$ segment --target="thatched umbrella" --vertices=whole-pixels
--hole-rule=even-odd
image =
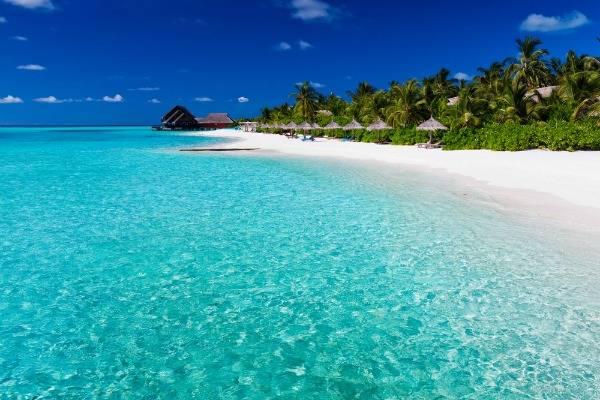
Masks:
[[[297,126],[297,128],[305,131],[313,129],[313,125],[312,127],[311,123],[304,121],[306,122],[304,122]]]
[[[340,129],[341,127],[337,122],[333,121],[332,121],[323,128],[325,129]]]
[[[311,125],[312,129],[322,129],[320,125],[316,123],[312,123]]]
[[[449,129],[431,116],[428,120],[419,125],[416,129],[422,131],[428,131],[429,133],[430,138],[429,143],[431,144],[433,140],[433,132],[438,131],[444,131]]]
[[[351,122],[343,127],[344,130],[348,131],[350,130],[363,129],[363,126],[360,124],[354,119]]]
[[[367,129],[370,131],[374,131],[381,130],[390,129],[392,128],[383,121],[379,119],[377,121],[370,125],[369,125]]]
[[[298,128],[298,125],[294,122],[293,121],[288,124],[284,126],[284,129],[287,129],[294,130]]]

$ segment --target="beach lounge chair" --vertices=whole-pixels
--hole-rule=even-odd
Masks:
[[[284,132],[283,135],[289,139],[295,138],[295,134],[292,132]]]
[[[315,140],[314,136],[310,135],[303,135],[302,139],[300,140],[305,141],[313,141]]]
[[[431,149],[438,148],[442,148],[441,141],[438,142],[434,143],[430,142],[424,143],[418,143],[417,146],[419,148]]]

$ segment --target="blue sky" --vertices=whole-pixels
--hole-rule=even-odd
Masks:
[[[49,124],[156,123],[165,110],[177,103],[186,105],[197,114],[222,111],[237,117],[255,115],[261,107],[288,101],[295,82],[310,80],[324,93],[344,94],[364,79],[382,88],[392,80],[400,81],[433,73],[443,66],[455,73],[474,75],[477,68],[516,53],[514,39],[530,34],[540,37],[553,56],[563,56],[568,49],[594,54],[600,53],[599,35],[600,7],[597,0],[563,1],[506,1],[494,8],[486,2],[472,0],[395,2],[390,1],[278,0],[243,1],[217,0],[0,0],[0,124]]]

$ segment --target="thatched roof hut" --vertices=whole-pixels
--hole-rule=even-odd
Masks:
[[[333,121],[332,121],[323,128],[325,129],[340,129],[341,127],[337,122]]]
[[[392,128],[383,121],[379,119],[378,120],[367,127],[368,130],[372,131],[381,130],[390,129]]]
[[[425,131],[429,131],[431,132],[441,130],[448,130],[448,128],[446,127],[438,121],[432,117],[415,128],[418,130]]]
[[[362,129],[365,128],[354,119],[351,122],[343,127],[344,130],[353,130]]]
[[[455,96],[447,99],[447,105],[449,106],[453,106],[458,104],[459,100],[459,96]]]
[[[547,87],[542,87],[532,90],[528,91],[525,96],[527,98],[531,98],[534,102],[538,103],[542,99],[548,98],[560,87],[556,86],[545,86]]]

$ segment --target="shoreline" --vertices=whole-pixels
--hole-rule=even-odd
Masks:
[[[219,145],[220,149],[252,148],[254,153],[264,152],[300,156],[319,157],[381,163],[396,166],[415,168],[447,178],[457,190],[476,192],[482,197],[489,197],[493,206],[527,217],[540,218],[546,222],[579,231],[586,231],[600,234],[600,152],[556,152],[540,150],[533,150],[518,152],[497,152],[486,150],[445,151],[438,149],[420,149],[415,146],[396,146],[342,141],[334,139],[316,138],[315,142],[303,142],[298,139],[289,139],[279,135],[256,133],[246,133],[231,129],[190,134],[196,136],[236,139]]]

